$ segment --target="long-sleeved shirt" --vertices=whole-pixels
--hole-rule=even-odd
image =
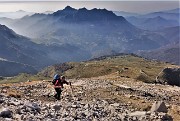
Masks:
[[[55,82],[54,88],[63,88],[63,84],[68,84],[66,85],[70,84],[65,80],[56,80],[56,84]]]

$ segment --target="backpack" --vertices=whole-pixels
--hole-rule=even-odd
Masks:
[[[56,80],[60,80],[60,75],[56,74],[55,74],[53,78],[53,81],[52,82],[54,86],[56,82]]]

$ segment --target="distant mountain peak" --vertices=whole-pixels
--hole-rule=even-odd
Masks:
[[[88,9],[84,7],[85,8],[76,9],[69,6],[67,6],[62,10],[58,10],[58,11],[53,13],[53,16],[58,17],[63,21],[70,22],[89,22],[102,20],[104,21],[115,20],[119,20],[119,18],[123,19],[123,17],[119,17],[114,14],[113,12],[106,9],[98,9],[96,8],[89,10]]]
[[[79,11],[86,11],[88,10],[84,7],[82,8],[80,8]]]
[[[0,23],[0,28],[2,28],[7,27],[5,25],[1,25]]]
[[[0,32],[5,31],[3,32],[8,32],[13,33],[15,32],[7,27],[8,26],[2,25],[0,23]]]
[[[160,16],[158,16],[154,18],[164,20],[166,20],[162,17]]]
[[[65,11],[73,11],[77,9],[70,7],[72,6],[67,6],[62,10]]]
[[[77,11],[76,9],[69,6],[66,6],[63,10],[59,10],[53,13],[53,16],[59,16],[63,15],[64,16],[65,15],[72,14]]]
[[[146,19],[148,20],[144,21],[144,23],[148,23],[149,25],[149,23],[153,24],[158,23],[162,23],[162,22],[164,23],[168,22],[166,19],[160,16],[157,16],[157,17]]]
[[[43,13],[36,13],[30,16],[32,17],[41,17],[47,15]],[[25,18],[26,17],[30,17],[28,16],[23,17]]]
[[[15,11],[18,12],[27,12],[23,10],[17,10],[19,11]]]
[[[173,13],[179,13],[180,15],[180,8],[176,8],[174,9],[163,11],[161,12]]]

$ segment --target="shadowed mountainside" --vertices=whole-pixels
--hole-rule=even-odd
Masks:
[[[179,43],[180,37],[179,33],[180,27],[178,26],[174,27],[170,27],[163,29],[161,29],[157,31],[156,32],[164,36],[169,40],[170,44],[166,45],[154,50],[144,51],[137,52],[137,54],[141,56],[146,58],[159,60],[161,61],[170,62],[176,64],[180,65],[179,64],[180,60],[180,47]]]
[[[126,18],[129,22],[138,27],[142,29],[148,30],[152,31],[162,29],[169,27],[179,26],[179,14],[180,16],[179,8],[176,9],[164,11],[154,12],[148,14],[142,15],[135,15],[127,17]]]
[[[33,74],[37,73],[37,70],[31,66],[24,64],[13,62],[5,61],[1,61],[0,59],[0,66],[1,70],[2,70],[4,71],[0,71],[0,76],[10,77],[11,76],[15,76],[19,74],[20,73],[29,73]]]
[[[9,64],[7,63],[12,63],[9,65],[14,65],[16,68],[13,68],[13,71],[10,66],[6,66],[8,71],[4,71],[2,75],[0,75],[0,76],[4,76],[6,75],[11,76],[15,74],[14,71],[17,74],[24,71],[25,72],[33,73],[37,72],[34,70],[38,70],[49,65],[54,64],[58,62],[66,62],[72,60],[77,61],[85,59],[89,57],[88,52],[82,50],[81,48],[67,44],[57,45],[51,45],[39,44],[35,43],[29,38],[16,34],[15,32],[4,25],[0,25],[0,37],[1,35],[0,42],[0,58],[1,58],[8,61],[4,61],[1,63],[4,68],[4,63]],[[21,66],[18,69],[17,66],[17,65]],[[27,71],[29,67],[30,71]],[[32,69],[32,67],[34,68],[36,69]],[[24,69],[21,68],[24,67]],[[25,68],[26,66],[27,70]]]
[[[0,25],[0,37],[1,35],[0,42],[0,57],[8,60],[11,61],[27,64],[37,67],[41,67],[48,64],[50,60],[46,59],[47,55],[42,48],[44,48],[43,45],[37,44],[33,42],[28,38],[17,34],[12,30],[7,27],[3,25]]]
[[[157,31],[158,33],[164,36],[168,39],[170,44],[167,45],[154,50],[146,51],[141,51],[137,52],[137,54],[143,57],[150,59],[155,59],[161,61],[174,63],[172,64],[178,64],[179,66],[180,62],[180,47],[179,43],[180,39],[180,35],[179,33],[180,27],[178,26],[176,27],[171,27],[163,29]]]
[[[149,59],[153,59],[162,61],[167,62],[171,62],[171,63],[180,65],[180,49],[179,44],[175,45],[170,45],[165,47],[150,51],[145,52],[145,51],[140,52],[136,53],[141,56]]]

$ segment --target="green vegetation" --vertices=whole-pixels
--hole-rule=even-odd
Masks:
[[[150,83],[154,82],[156,77],[158,74],[163,68],[172,66],[174,66],[170,64],[153,61],[147,60],[146,59],[130,55],[125,55],[121,56],[117,56],[107,57],[106,58],[89,61],[83,62],[72,62],[63,64],[67,67],[71,67],[70,68],[66,68],[66,70],[62,70],[62,64],[60,65],[55,65],[47,68],[40,72],[39,75],[46,75],[46,77],[52,77],[54,73],[57,73],[62,74],[68,77],[69,78],[86,78],[102,76],[111,74],[115,73],[119,76],[121,77],[130,78],[145,82]],[[61,68],[55,67],[57,66],[61,66]]]

